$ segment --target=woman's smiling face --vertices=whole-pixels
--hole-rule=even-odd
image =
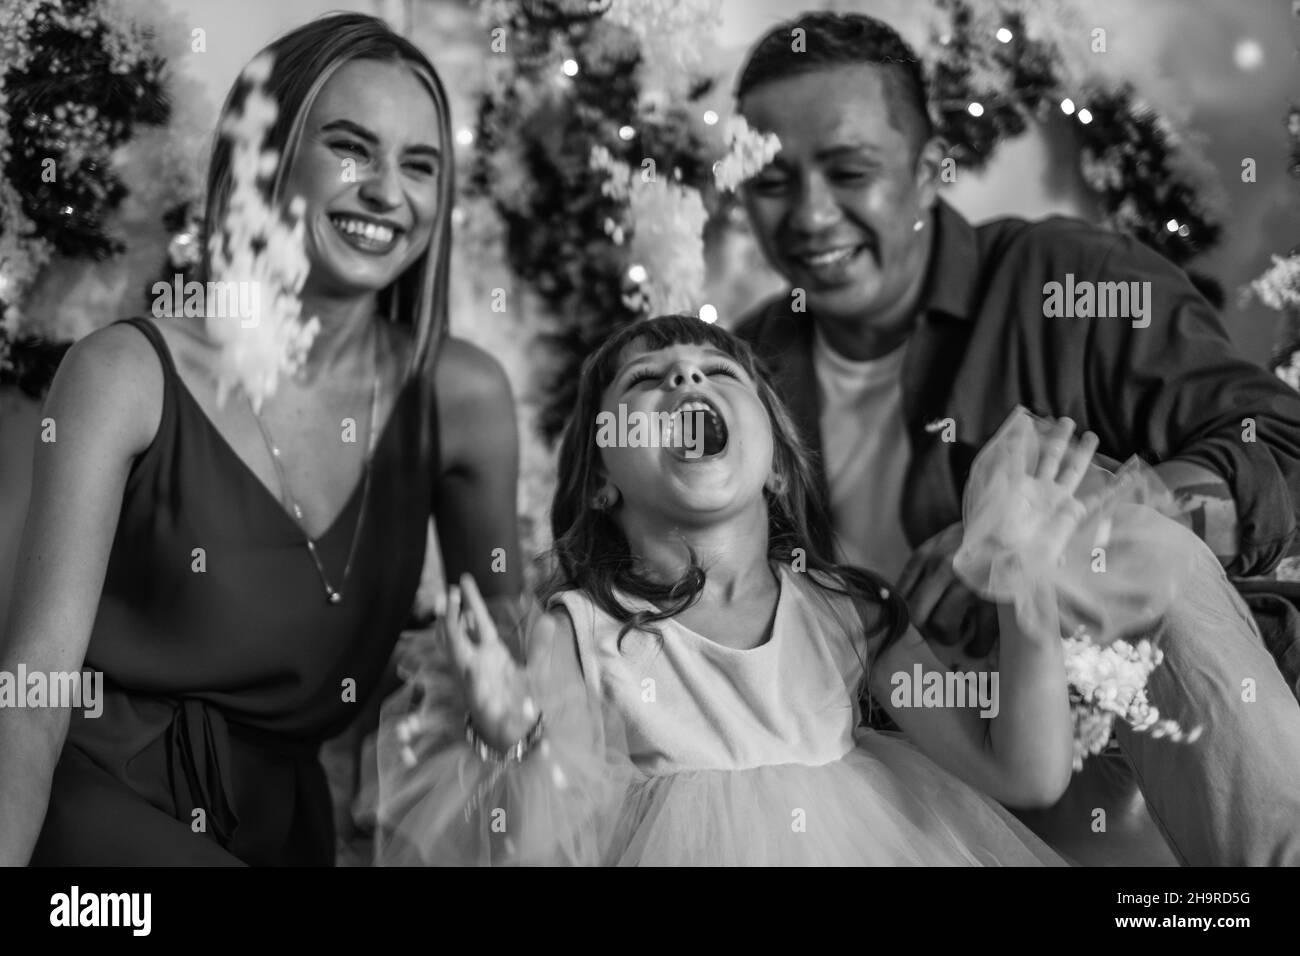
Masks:
[[[754,383],[741,365],[724,352],[706,345],[680,344],[647,352],[635,341],[624,351],[613,379],[601,396],[601,410],[615,421],[648,421],[649,441],[630,448],[624,443],[599,449],[608,481],[619,490],[624,507],[690,524],[731,515],[762,500],[762,488],[772,470],[773,442],[771,422]],[[703,426],[703,431],[686,432],[688,414]],[[691,447],[683,447],[682,434],[689,435]]]
[[[304,292],[335,296],[349,296],[376,293],[395,281],[427,248],[438,213],[439,183],[446,144],[441,142],[439,117],[431,92],[407,65],[391,61],[353,60],[341,66],[320,91],[309,112],[285,190],[286,201],[300,195],[305,201],[305,243],[311,267]]]

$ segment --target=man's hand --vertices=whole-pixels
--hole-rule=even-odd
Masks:
[[[958,521],[926,541],[915,550],[901,574],[898,589],[907,603],[914,627],[930,641],[941,646],[961,644],[966,655],[977,658],[987,656],[998,636],[996,605],[981,600],[957,578],[951,559],[963,540],[963,525]]]

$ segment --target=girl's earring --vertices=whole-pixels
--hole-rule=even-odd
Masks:
[[[912,226],[914,232],[918,232],[925,228],[925,223],[923,219],[919,218],[914,222],[913,228]]]
[[[767,491],[774,495],[779,496],[786,492],[787,486],[784,477],[773,471],[768,478],[764,486]]]
[[[617,492],[608,486],[605,486],[598,490],[593,497],[591,503],[592,507],[597,510],[609,510],[616,504],[618,499]]]

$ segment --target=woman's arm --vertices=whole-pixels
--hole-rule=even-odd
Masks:
[[[161,414],[162,371],[141,333],[120,325],[96,332],[77,343],[66,355],[54,380],[42,416],[52,421],[52,440],[37,439],[31,500],[16,567],[14,597],[0,646],[0,670],[12,673],[23,663],[29,672],[69,672],[81,669],[97,609],[131,462],[154,438]],[[69,711],[51,708],[0,708],[0,865],[24,865],[28,861],[43,822],[51,780],[68,727]]]
[[[521,667],[497,635],[486,605],[468,575],[449,589],[447,613],[440,619],[435,639],[408,649],[405,670],[413,674],[410,684],[387,703],[378,743],[377,858],[383,864],[439,863],[445,865],[595,863],[601,860],[611,812],[619,806],[630,766],[622,733],[584,683],[572,623],[563,609],[538,616],[529,638],[527,667]],[[466,718],[480,739],[500,753],[522,740],[532,745],[522,760],[500,764],[485,760],[466,741]]]
[[[515,408],[510,385],[501,366],[486,352],[462,340],[451,338],[442,347],[435,371],[441,445],[441,468],[433,490],[433,510],[443,556],[446,582],[455,582],[465,573],[473,576],[486,598],[517,598],[522,588],[517,516],[519,455]]]
[[[998,670],[988,673],[984,689],[991,692],[981,705],[978,692],[970,695],[972,678],[965,678],[966,707],[957,707],[957,700],[945,694],[942,707],[911,706],[918,663],[921,675],[934,674],[943,687],[949,672],[914,627],[880,654],[870,673],[872,695],[881,701],[901,730],[936,763],[1009,807],[1043,807],[1053,805],[1062,796],[1071,778],[1073,725],[1069,708],[1062,641],[1055,634],[1029,635],[1022,631],[1010,606],[999,605],[1000,643]],[[981,717],[981,710],[993,716]]]
[[[514,403],[509,382],[500,366],[489,354],[462,340],[450,337],[442,346],[434,370],[434,388],[437,401],[440,468],[430,494],[446,583],[457,581],[464,573],[474,576],[491,605],[504,640],[519,656],[517,625],[520,609],[518,600],[522,586],[517,519],[518,443]],[[352,760],[352,789],[360,786],[360,757],[363,740],[379,725],[381,704],[402,687],[393,661],[388,662],[380,687],[340,739],[340,748]],[[342,812],[338,821],[341,832],[349,825]]]

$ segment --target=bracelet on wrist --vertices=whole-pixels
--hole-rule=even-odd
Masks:
[[[467,714],[465,719],[466,741],[482,761],[497,764],[519,763],[533,750],[542,737],[544,725],[544,714],[540,713],[530,730],[519,740],[504,751],[498,750],[482,738],[474,726],[471,716]]]

